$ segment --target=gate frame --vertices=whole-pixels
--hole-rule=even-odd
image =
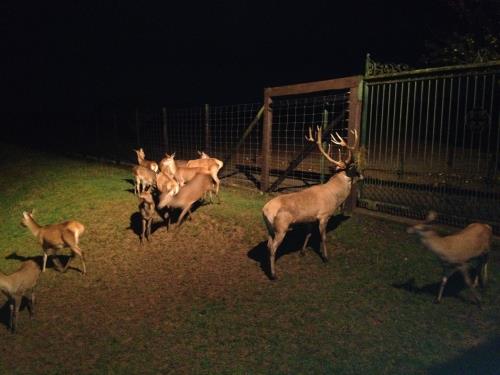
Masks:
[[[261,191],[266,192],[270,186],[269,179],[270,166],[272,157],[271,153],[272,145],[272,103],[274,97],[293,95],[308,94],[324,91],[349,89],[349,95],[347,110],[349,114],[348,119],[348,141],[353,143],[353,136],[350,130],[356,130],[360,136],[361,119],[362,109],[362,93],[363,75],[352,76],[334,79],[303,83],[274,87],[269,87],[264,89],[264,113],[262,139],[261,162],[261,176],[260,187]],[[356,205],[357,193],[354,185],[351,194],[346,201],[346,207],[350,212]]]

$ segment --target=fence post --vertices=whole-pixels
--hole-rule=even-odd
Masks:
[[[358,86],[350,88],[349,97],[349,108],[348,131],[348,144],[354,144],[354,136],[350,130],[356,130],[359,137],[361,137],[360,124],[361,120],[361,116],[362,102],[359,96],[362,83],[362,81]],[[348,212],[352,212],[356,206],[357,202],[357,186],[353,185],[349,196],[345,202],[345,210]]]
[[[139,110],[140,109],[136,108],[135,113],[135,121],[136,133],[137,147],[141,147],[140,136],[140,131],[139,114]]]
[[[267,191],[269,187],[269,175],[271,159],[272,137],[272,99],[270,95],[270,89],[266,88],[264,91],[264,115],[262,140],[261,165],[261,185],[260,187],[261,191]]]
[[[325,180],[325,158],[322,154],[320,160],[320,183],[323,184]],[[329,111],[325,109],[322,114],[322,126],[323,134],[328,125],[328,119]],[[326,150],[327,146],[327,142],[323,142],[323,146]]]
[[[209,104],[205,104],[204,107],[204,117],[205,137],[205,152],[210,154],[211,150],[211,136],[209,122],[210,111]]]
[[[167,133],[167,114],[166,109],[164,106],[162,109],[162,135],[164,151],[163,151],[162,156],[163,158],[163,153],[168,152]]]

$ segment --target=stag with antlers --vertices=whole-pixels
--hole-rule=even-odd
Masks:
[[[331,135],[331,142],[339,146],[339,160],[333,159],[330,155],[330,146],[326,152],[322,145],[322,133],[321,128],[317,126],[316,141],[313,137],[312,131],[309,127],[309,134],[306,139],[317,144],[319,151],[336,167],[336,172],[325,184],[313,186],[304,190],[278,196],[266,203],[262,210],[265,223],[268,229],[269,235],[267,245],[270,257],[270,279],[276,279],[275,264],[275,258],[276,252],[291,225],[299,223],[310,223],[318,221],[322,248],[321,254],[324,261],[328,260],[326,241],[326,230],[328,221],[338,208],[346,199],[349,195],[353,184],[361,177],[353,160],[353,153],[358,147],[358,135],[356,131],[352,131],[354,138],[354,146],[349,146],[336,132],[335,136]],[[303,256],[311,234],[310,231],[306,237],[301,252]],[[345,160],[341,160],[341,148],[346,148],[348,155]]]

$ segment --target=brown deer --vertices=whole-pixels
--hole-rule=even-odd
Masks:
[[[156,180],[157,176],[155,172],[143,166],[133,166],[132,171],[134,176],[135,186],[134,190],[136,196],[148,189],[156,186]]]
[[[488,254],[491,248],[492,238],[492,229],[490,225],[479,223],[472,223],[465,228],[458,232],[447,236],[440,236],[429,224],[437,218],[437,213],[430,210],[425,221],[408,228],[406,232],[418,234],[423,245],[429,250],[438,256],[441,262],[443,269],[443,275],[439,291],[435,301],[437,304],[441,301],[443,292],[446,284],[450,276],[456,271],[460,271],[464,279],[466,284],[471,290],[474,296],[476,302],[480,307],[480,298],[475,288],[478,284],[480,277],[482,286],[486,285],[487,277],[487,270]],[[477,260],[479,264],[479,271],[475,278],[474,283],[472,283],[469,272],[473,260]]]
[[[139,194],[139,211],[141,215],[141,230],[140,243],[142,244],[145,237],[149,242],[151,235],[151,226],[152,222],[155,212],[155,204],[152,195],[150,191],[146,191]]]
[[[10,275],[6,275],[0,272],[0,290],[8,299],[10,311],[10,317],[9,326],[13,334],[17,327],[17,319],[23,296],[28,300],[28,308],[31,319],[33,317],[34,311],[35,294],[34,289],[40,274],[40,269],[37,263],[31,260],[29,260],[22,263],[21,267],[16,271]]]
[[[160,166],[160,171],[162,171],[166,172],[166,167],[170,158],[174,158],[175,156],[175,152],[171,155],[170,155],[167,153],[165,153],[164,158],[160,161],[159,168]],[[183,160],[175,159],[175,163],[177,167],[184,167],[186,166],[188,161],[187,160]]]
[[[153,171],[153,172],[157,173],[159,169],[157,163],[153,161],[146,160],[144,151],[141,147],[139,150],[132,150],[136,153],[138,162],[139,165],[147,168]]]
[[[265,204],[262,210],[265,223],[269,233],[267,245],[270,257],[270,279],[276,279],[275,264],[275,257],[277,249],[282,242],[291,224],[319,222],[319,229],[322,246],[322,257],[325,263],[328,259],[326,241],[326,230],[328,221],[349,195],[353,184],[362,177],[358,171],[352,157],[353,152],[358,146],[358,137],[357,132],[353,131],[355,140],[353,146],[349,146],[336,132],[336,138],[331,134],[331,141],[336,144],[347,149],[348,153],[348,158],[342,162],[339,148],[339,160],[334,160],[329,154],[330,146],[327,153],[322,147],[322,131],[318,126],[316,143],[320,152],[324,155],[326,159],[335,165],[336,173],[325,184],[313,186],[304,190],[275,197]],[[301,250],[303,256],[312,232],[308,232]],[[312,130],[309,128],[309,136],[305,138],[313,143]]]
[[[160,171],[156,176],[156,186],[158,190],[160,193],[165,192],[173,192],[173,196],[174,195],[178,193],[180,188],[179,184],[176,179],[172,177],[166,173],[162,171]]]
[[[208,174],[212,175],[211,171],[212,172],[217,173],[215,169],[212,171],[207,170],[205,167],[178,167],[175,161],[175,153],[162,160],[164,169],[163,172],[176,179],[179,183],[180,187],[187,183],[191,180],[198,174]]]
[[[79,238],[85,230],[84,224],[74,220],[61,223],[42,226],[35,221],[33,217],[34,209],[31,213],[23,212],[23,216],[21,224],[29,229],[33,235],[37,238],[43,249],[43,262],[42,273],[45,269],[48,256],[56,255],[58,250],[65,248],[70,248],[73,254],[63,268],[57,257],[53,257],[53,261],[59,272],[66,272],[75,254],[79,256],[82,262],[83,270],[83,274],[86,274],[86,268],[83,249],[82,251],[79,246]]]
[[[192,205],[203,197],[205,193],[214,189],[214,182],[209,174],[196,174],[186,185],[182,187],[176,195],[171,192],[161,193],[159,200],[158,207],[160,210],[167,207],[168,209],[163,218],[167,221],[167,228],[170,222],[170,214],[169,210],[177,208],[183,209],[177,221],[176,227],[180,226],[184,217],[188,212],[191,218],[191,209]]]
[[[200,158],[198,159],[189,160],[185,166],[192,168],[193,167],[198,167],[205,168],[215,181],[216,187],[216,194],[218,194],[220,183],[220,181],[218,177],[218,173],[224,164],[221,160],[214,158],[209,157],[206,153],[198,151]]]

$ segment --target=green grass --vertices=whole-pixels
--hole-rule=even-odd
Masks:
[[[490,286],[482,292],[483,309],[471,304],[470,295],[459,278],[451,280],[442,304],[432,304],[441,269],[434,256],[423,249],[416,238],[407,234],[403,225],[359,215],[353,216],[328,233],[329,264],[322,263],[317,253],[310,250],[304,258],[296,252],[303,239],[299,230],[289,233],[277,262],[278,281],[270,282],[262,268],[266,268],[265,231],[259,210],[270,197],[250,190],[222,187],[222,204],[201,206],[176,234],[168,232],[158,224],[151,243],[140,248],[136,234],[130,227],[137,209],[137,200],[130,192],[130,173],[128,169],[50,155],[2,144],[0,194],[0,270],[11,272],[17,268],[20,260],[42,255],[34,237],[19,225],[22,211],[36,208],[35,217],[43,224],[72,219],[81,220],[87,227],[80,246],[87,252],[88,275],[84,277],[73,268],[63,275],[50,268],[41,276],[37,290],[37,317],[31,324],[24,310],[21,314],[18,333],[12,336],[5,327],[7,307],[0,309],[0,373],[60,373],[119,374],[125,373],[250,374],[369,374],[470,373],[493,374],[500,368],[500,306],[499,302],[500,280],[498,243],[492,256]],[[317,237],[312,246],[319,247]]]

